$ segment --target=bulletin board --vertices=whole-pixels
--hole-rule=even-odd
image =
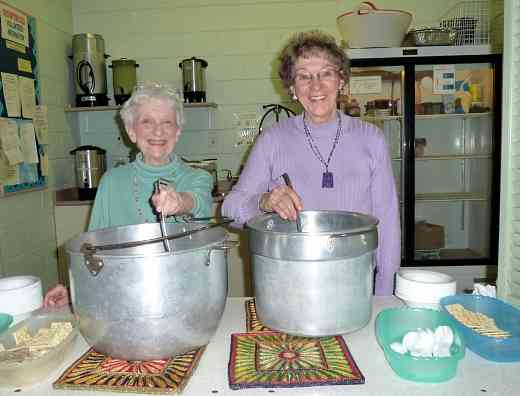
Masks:
[[[26,191],[45,188],[48,165],[46,155],[48,139],[47,108],[40,104],[40,89],[36,27],[36,19],[0,0],[0,188],[0,196]]]

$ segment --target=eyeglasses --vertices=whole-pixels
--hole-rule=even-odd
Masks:
[[[331,69],[325,69],[317,73],[299,72],[295,73],[295,82],[301,85],[310,85],[313,80],[316,80],[322,82],[330,82],[334,80],[338,77],[338,70],[329,68]]]

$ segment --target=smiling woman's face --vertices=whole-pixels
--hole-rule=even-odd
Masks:
[[[143,159],[146,164],[158,166],[164,165],[168,163],[170,159],[170,154],[172,153],[181,131],[176,122],[176,115],[172,107],[162,100],[152,99],[149,102],[139,105],[132,127],[128,129],[128,134],[131,141],[136,144],[138,148],[143,154]]]
[[[299,101],[305,109],[306,115],[312,123],[322,123],[331,121],[336,118],[336,104],[338,92],[345,82],[340,76],[337,67],[324,56],[314,55],[306,58],[300,57],[296,62],[294,68],[294,84],[291,88]]]

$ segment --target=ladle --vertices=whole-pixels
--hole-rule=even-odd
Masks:
[[[289,175],[286,173],[285,172],[282,176],[286,185],[290,188],[294,190]],[[297,232],[302,232],[302,227],[300,215],[298,211],[297,210],[296,224]]]
[[[165,251],[170,252],[171,250],[169,239],[166,239],[167,235],[166,227],[164,219],[164,216],[162,212],[158,212],[158,217],[160,225],[161,233],[162,234]],[[154,184],[155,184],[155,193],[159,193],[160,191],[160,186],[161,182],[159,178]]]

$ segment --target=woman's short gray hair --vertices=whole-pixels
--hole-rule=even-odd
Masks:
[[[127,129],[132,126],[138,113],[138,107],[151,100],[160,100],[171,106],[172,110],[175,112],[177,125],[180,129],[184,125],[183,102],[180,95],[172,85],[150,81],[146,81],[137,84],[132,93],[131,97],[126,101],[124,103],[120,111],[120,115]]]
[[[334,37],[327,33],[317,30],[295,33],[289,40],[282,50],[279,57],[280,64],[279,69],[279,75],[285,87],[288,88],[294,84],[294,68],[296,63],[299,58],[306,58],[312,56],[324,56],[337,67],[339,73],[342,79],[348,81],[349,75],[350,61],[344,51],[337,45]]]

